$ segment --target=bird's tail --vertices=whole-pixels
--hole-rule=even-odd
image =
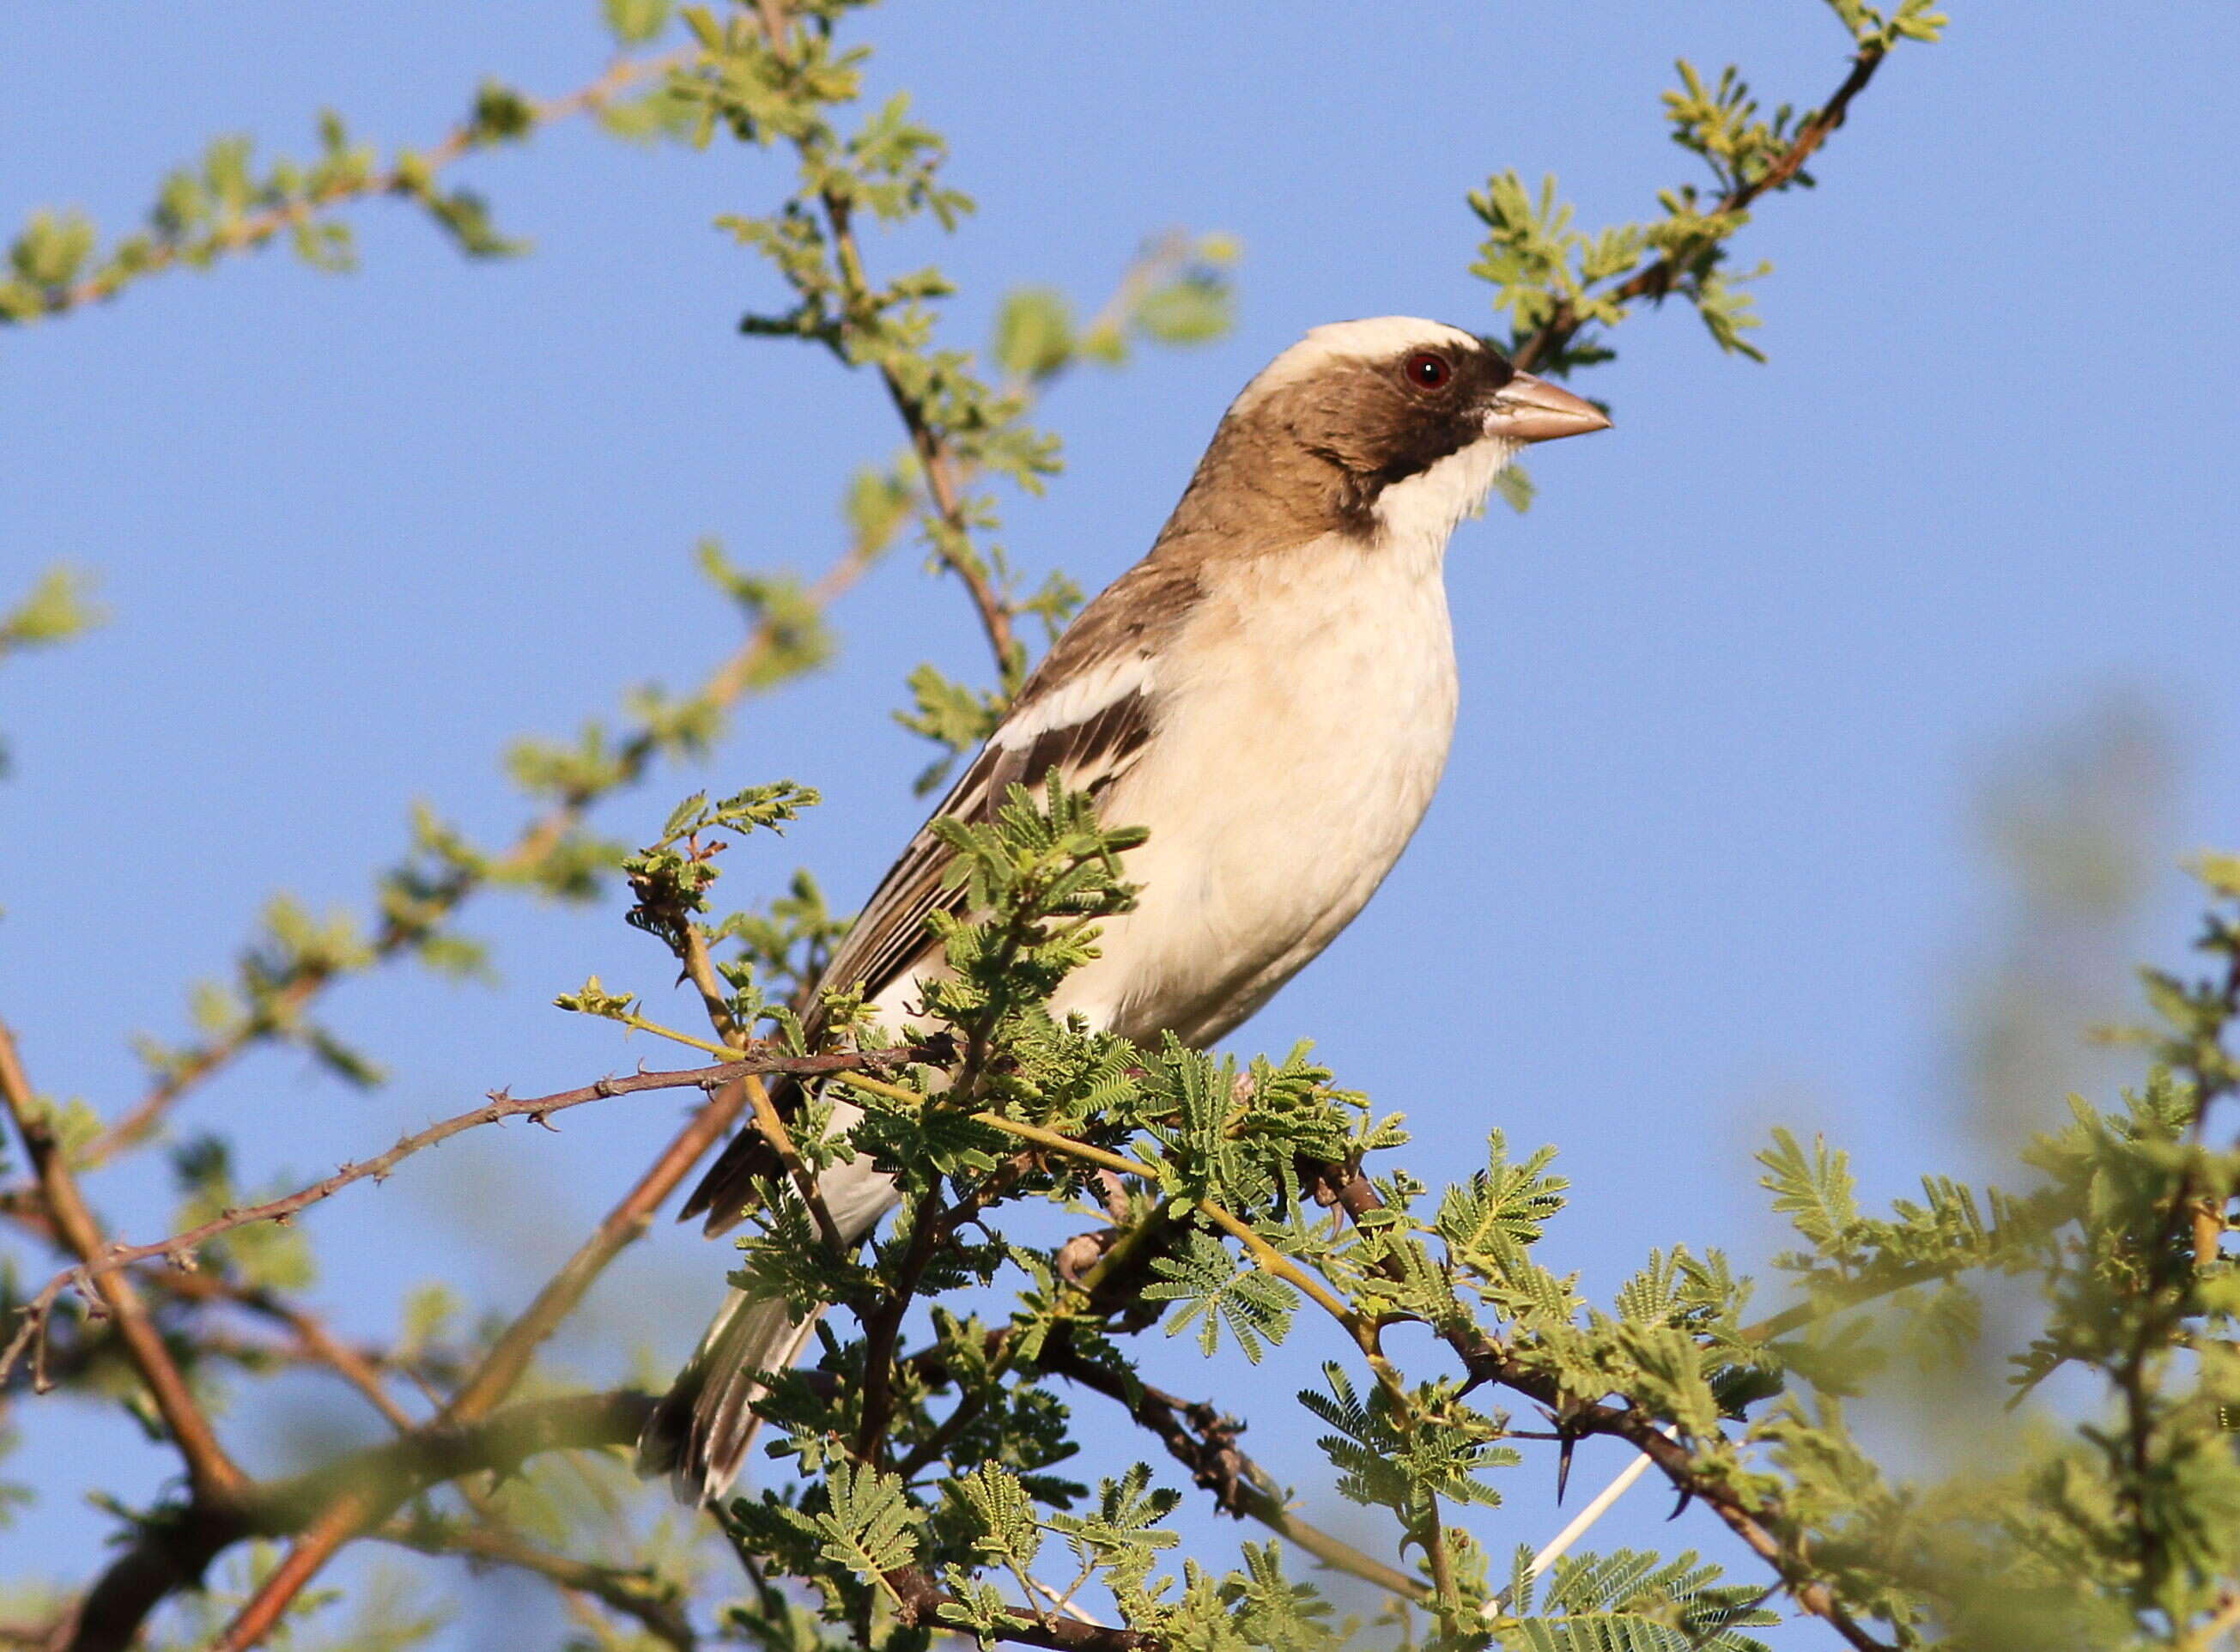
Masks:
[[[697,1352],[645,1423],[637,1446],[637,1471],[643,1476],[668,1475],[682,1502],[720,1502],[739,1473],[759,1424],[756,1407],[769,1390],[765,1376],[790,1367],[805,1349],[822,1308],[797,1319],[782,1297],[755,1297],[734,1289],[706,1333]],[[829,1167],[817,1179],[817,1195],[843,1244],[852,1249],[897,1202],[892,1178],[877,1169],[867,1154]],[[732,1152],[725,1154],[687,1206],[687,1214],[707,1210],[711,1234],[738,1220],[738,1204],[730,1187]],[[863,1116],[852,1103],[836,1103],[827,1125],[830,1135],[843,1135]],[[756,1137],[740,1138],[750,1149]]]
[[[797,1320],[783,1298],[750,1299],[747,1293],[734,1289],[685,1369],[648,1419],[638,1441],[637,1468],[643,1477],[668,1475],[680,1502],[719,1502],[738,1475],[759,1424],[756,1407],[769,1390],[763,1376],[790,1368],[806,1344],[822,1309]]]

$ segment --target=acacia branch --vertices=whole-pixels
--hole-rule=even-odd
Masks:
[[[747,1099],[755,1126],[777,1156],[817,1225],[825,1243],[837,1253],[846,1251],[846,1243],[820,1192],[816,1177],[807,1168],[783,1119],[759,1077],[745,1079]],[[701,996],[710,1023],[725,1047],[744,1051],[755,1041],[732,1015],[708,945],[706,930],[688,914],[684,916],[673,947],[685,973]]]
[[[1777,1505],[1751,1503],[1725,1482],[1697,1472],[1690,1449],[1663,1433],[1656,1419],[1639,1405],[1583,1402],[1566,1393],[1556,1377],[1522,1361],[1498,1340],[1472,1323],[1439,1329],[1438,1333],[1477,1378],[1498,1383],[1530,1398],[1550,1412],[1568,1436],[1602,1434],[1624,1439],[1650,1459],[1677,1490],[1704,1503],[1776,1573],[1787,1594],[1803,1609],[1828,1622],[1857,1652],[1892,1652],[1851,1616],[1827,1584],[1816,1578],[1798,1544],[1776,1535],[1788,1524]],[[1386,1208],[1381,1196],[1357,1167],[1319,1166],[1321,1185],[1353,1222]],[[1396,1274],[1399,1264],[1390,1262],[1386,1271]]]
[[[288,1480],[246,1486],[234,1497],[214,1501],[196,1494],[184,1504],[157,1511],[139,1525],[130,1546],[113,1561],[46,1643],[62,1652],[124,1652],[147,1617],[170,1593],[196,1585],[210,1562],[227,1548],[250,1538],[283,1538],[301,1531],[340,1496],[362,1495],[382,1519],[415,1493],[479,1471],[516,1472],[528,1458],[552,1450],[626,1446],[633,1442],[656,1403],[650,1394],[622,1391],[521,1402],[471,1426],[430,1425],[397,1441],[346,1455],[318,1469]]]
[[[1757,177],[1737,182],[1706,216],[1715,221],[1743,211],[1763,194],[1786,187],[1845,117],[1851,101],[1866,87],[1888,54],[1889,47],[1877,42],[1865,44],[1854,55],[1850,70],[1826,104],[1803,123],[1787,149]],[[1574,304],[1567,298],[1559,300],[1549,319],[1515,354],[1514,363],[1519,370],[1530,371],[1561,354],[1583,325]],[[1658,302],[1670,294],[1681,278],[1689,259],[1679,250],[1667,250],[1602,297],[1621,303],[1645,298]]]
[[[81,1169],[96,1166],[149,1138],[179,1098],[257,1044],[288,1033],[339,971],[323,961],[292,960],[280,970],[270,994],[243,1023],[182,1055],[127,1113],[75,1158]],[[404,908],[388,910],[368,949],[373,963],[388,963],[422,944],[482,887],[529,876],[583,823],[598,796],[570,796],[524,826],[510,847],[479,869],[454,863],[437,886]],[[769,686],[763,676],[794,619],[764,615],[743,643],[701,686],[693,698],[719,711],[728,710],[751,692]],[[881,541],[860,536],[800,597],[800,604],[814,613],[830,607],[863,578],[884,547]],[[647,724],[618,744],[612,762],[616,777],[599,796],[634,785],[646,776],[664,743],[656,729]]]
[[[1040,1618],[1013,1617],[998,1623],[991,1632],[995,1639],[1068,1652],[1161,1652],[1163,1644],[1157,1636],[1144,1632],[1087,1622],[1073,1616]],[[941,1615],[942,1609],[956,1601],[927,1574],[914,1568],[903,1568],[883,1574],[882,1580],[898,1602],[899,1615],[908,1626],[933,1628],[949,1627]]]
[[[417,1425],[416,1420],[390,1395],[375,1359],[337,1337],[320,1318],[268,1292],[257,1292],[244,1297],[244,1303],[283,1322],[294,1334],[308,1361],[325,1366],[359,1393],[399,1434],[410,1433]]]
[[[395,164],[346,177],[245,213],[203,236],[167,236],[145,243],[145,253],[128,265],[120,263],[80,281],[41,293],[37,317],[57,316],[110,298],[127,283],[168,270],[188,259],[199,263],[261,249],[282,233],[303,228],[321,214],[355,202],[382,197],[427,199],[434,177],[472,153],[503,140],[481,122],[470,118],[425,151],[406,151]],[[605,108],[630,86],[682,61],[684,54],[672,53],[649,59],[619,59],[593,81],[572,93],[543,100],[525,100],[520,106],[523,126],[509,137]],[[0,311],[0,326],[14,319]]]
[[[921,1192],[916,1199],[908,1242],[893,1288],[874,1310],[860,1317],[864,1334],[863,1390],[855,1453],[858,1461],[876,1467],[885,1461],[885,1435],[891,1418],[893,1402],[892,1379],[902,1323],[924,1273],[943,1242],[981,1208],[997,1184],[992,1181],[951,1209],[944,1206],[938,1182]]]
[[[1250,1518],[1290,1540],[1323,1563],[1405,1598],[1422,1601],[1426,1594],[1421,1582],[1306,1522],[1287,1506],[1283,1489],[1237,1442],[1243,1426],[1210,1403],[1190,1402],[1142,1382],[1133,1374],[1106,1368],[1083,1356],[1063,1329],[1048,1338],[1026,1369],[1061,1377],[1120,1402],[1135,1422],[1159,1438],[1171,1457],[1190,1471],[1194,1483],[1213,1494],[1217,1508],[1236,1518]],[[953,1416],[897,1468],[902,1479],[910,1480],[937,1458],[956,1431],[980,1412],[968,1396]],[[929,1380],[940,1381],[947,1368],[943,1351],[936,1346],[902,1361]],[[1009,1363],[1015,1346],[1010,1328],[987,1332],[986,1355],[997,1370]],[[1108,1276],[1103,1291],[1088,1276],[1077,1282],[1103,1313],[1108,1296],[1130,1294],[1133,1285]],[[1120,1245],[1108,1249],[1100,1273],[1123,1254]],[[1026,1167],[1017,1159],[1008,1169],[1014,1174]]]
[[[104,1271],[92,1278],[93,1289],[116,1324],[118,1334],[185,1462],[190,1483],[200,1496],[223,1497],[237,1491],[244,1476],[227,1455],[156,1327],[142,1297],[128,1278]],[[91,1269],[105,1248],[98,1223],[85,1203],[50,1118],[35,1099],[11,1032],[0,1023],[0,1096],[20,1134],[49,1218],[86,1269]],[[0,1376],[44,1320],[44,1309],[36,1304],[27,1314],[23,1328],[0,1358]]]
[[[957,548],[966,543],[970,527],[955,463],[945,439],[931,423],[923,404],[910,393],[892,369],[883,366],[879,371],[925,476],[928,490],[944,533],[934,536],[935,554],[963,583],[996,662],[1000,681],[1008,686],[1024,664],[1024,649],[1017,637],[1011,607],[997,589],[986,569]],[[823,200],[837,240],[852,250],[853,241],[844,203],[828,194]]]
[[[384,1374],[399,1373],[427,1389],[417,1370],[377,1344],[354,1344],[337,1336],[319,1317],[277,1292],[204,1270],[189,1274],[166,1270],[141,1281],[157,1299],[150,1307],[161,1328],[165,1301],[195,1311],[219,1305],[236,1307],[283,1330],[284,1339],[242,1336],[227,1326],[200,1323],[164,1333],[175,1340],[183,1336],[196,1359],[225,1360],[254,1373],[285,1367],[327,1371],[354,1389],[400,1433],[417,1426],[416,1420],[390,1395]],[[43,1374],[47,1389],[83,1380],[111,1349],[95,1321],[87,1322],[71,1340],[57,1347],[51,1317],[34,1362],[20,1361],[0,1379],[0,1421],[5,1420],[4,1397],[19,1385],[28,1387]],[[59,1238],[43,1226],[37,1235],[60,1244]]]
[[[2157,1419],[2150,1371],[2167,1354],[2167,1342],[2190,1312],[2204,1311],[2197,1289],[2197,1274],[2219,1258],[2226,1197],[2218,1198],[2214,1214],[2203,1208],[2202,1142],[2210,1108],[2234,1085],[2221,1049],[2223,1030],[2240,1012],[2240,938],[2225,932],[2223,938],[2229,949],[2224,978],[2206,1008],[2214,1016],[2213,1031],[2195,1030],[2190,1049],[2173,1052],[2170,1063],[2190,1080],[2191,1114],[2184,1136],[2188,1149],[2166,1209],[2157,1220],[2137,1266],[2141,1278],[2132,1288],[2143,1304],[2123,1359],[2110,1373],[2123,1403],[2126,1476],[2118,1491],[2148,1599],[2158,1591],[2174,1565],[2155,1505],[2154,1439]],[[2217,945],[2221,929],[2213,920],[2204,948]],[[2214,1074],[2203,1056],[2204,1046],[2218,1056]],[[2181,1239],[2190,1234],[2190,1251]]]
[[[271,1288],[247,1283],[221,1270],[182,1271],[173,1268],[147,1275],[140,1282],[157,1296],[192,1311],[228,1305],[286,1330],[293,1343],[237,1337],[224,1329],[196,1325],[185,1334],[197,1356],[215,1356],[253,1369],[279,1364],[324,1369],[355,1389],[400,1433],[417,1424],[391,1396],[383,1378],[391,1373],[406,1377],[437,1404],[422,1368],[426,1360],[406,1361],[377,1344],[354,1344],[337,1336],[319,1316]],[[0,1396],[39,1376],[42,1392],[73,1381],[100,1357],[104,1345],[99,1336],[80,1336],[58,1356],[50,1340],[35,1344],[37,1356],[29,1370],[21,1360],[0,1373]],[[4,1213],[29,1235],[62,1252],[70,1248],[33,1199],[32,1206]],[[438,1354],[435,1365],[456,1369],[461,1362]],[[151,1308],[161,1323],[162,1300]],[[50,1317],[44,1329],[50,1339],[54,1326]]]
[[[752,1061],[729,1064],[745,1068],[738,1081],[720,1087],[506,1331],[440,1414],[435,1426],[461,1427],[478,1422],[502,1401],[526,1371],[536,1350],[574,1308],[613,1258],[645,1232],[660,1206],[743,1111],[756,1065]],[[247,1652],[277,1625],[289,1605],[342,1547],[387,1513],[364,1493],[346,1490],[319,1514],[214,1645],[213,1652]],[[830,1072],[863,1056],[785,1057],[817,1064],[801,1070]],[[890,1060],[909,1055],[908,1050],[877,1052]]]
[[[155,1276],[154,1282],[167,1295],[194,1304],[228,1303],[283,1328],[293,1337],[294,1347],[276,1343],[227,1342],[223,1331],[196,1330],[193,1342],[199,1350],[229,1355],[243,1361],[269,1360],[324,1369],[359,1393],[400,1435],[412,1430],[418,1422],[393,1398],[382,1377],[384,1369],[413,1376],[389,1350],[376,1345],[356,1346],[337,1336],[320,1317],[267,1287],[248,1285],[210,1272],[172,1272]]]
[[[934,554],[964,585],[996,661],[1000,680],[1009,686],[1024,661],[1024,650],[1017,637],[1012,609],[977,561],[957,549],[969,542],[970,522],[965,508],[963,478],[970,473],[923,401],[910,390],[892,367],[882,363],[877,372],[905,430],[941,530],[932,536]],[[855,231],[850,203],[835,189],[825,188],[817,195],[831,238],[849,323],[876,309]],[[767,49],[781,65],[790,65],[790,17],[784,0],[757,0],[757,15]],[[805,163],[814,159],[806,134],[794,138],[795,150]]]
[[[537,1548],[510,1532],[495,1528],[433,1520],[392,1522],[371,1534],[377,1539],[432,1556],[458,1555],[473,1567],[502,1565],[543,1577],[566,1594],[587,1595],[642,1624],[650,1634],[678,1652],[695,1652],[699,1640],[676,1589],[664,1585],[650,1568],[627,1568],[580,1560]]]
[[[659,1206],[736,1118],[744,1104],[744,1078],[766,1070],[812,1075],[946,1052],[903,1049],[803,1057],[765,1054],[687,1072],[634,1074],[548,1098],[498,1099],[464,1119],[548,1111],[630,1090],[713,1086],[710,1099],[503,1336],[439,1416],[387,1450],[436,1449],[485,1417],[520,1379],[534,1353],[617,1254],[644,1232]],[[278,1529],[243,1526],[232,1518],[243,1499],[198,1495],[190,1508],[197,1538],[183,1566],[165,1553],[127,1555],[90,1593],[77,1621],[97,1625],[92,1639],[76,1628],[59,1642],[71,1650],[123,1647],[137,1634],[139,1622],[170,1590],[192,1583],[212,1555],[241,1536],[297,1535],[295,1546],[215,1644],[224,1652],[241,1652],[270,1633],[289,1605],[344,1543],[387,1516],[410,1488],[392,1495],[384,1482],[340,1472],[304,1481],[297,1493],[323,1493],[317,1505]],[[626,1438],[633,1441],[650,1401],[643,1402]],[[453,1119],[432,1129],[448,1134],[471,1126]],[[353,1181],[373,1174],[370,1167],[354,1167]],[[171,1242],[183,1246],[195,1241],[190,1233]],[[120,1261],[106,1275],[122,1279]]]
[[[1365,1351],[1374,1353],[1374,1328],[1303,1269],[1272,1248],[1253,1228],[1212,1199],[1198,1199],[1193,1208],[1223,1231],[1236,1238],[1259,1269],[1293,1285],[1337,1320]],[[988,1109],[969,1115],[975,1122],[1065,1156],[1111,1171],[1160,1183],[1160,1172],[1154,1167],[1038,1126],[1028,1124]],[[836,1076],[843,1085],[911,1105],[922,1104],[927,1098],[920,1093],[856,1072],[841,1072]]]
[[[543,1124],[550,1114],[598,1100],[646,1091],[691,1088],[715,1090],[770,1072],[813,1076],[859,1067],[886,1068],[943,1054],[931,1047],[911,1046],[870,1051],[797,1056],[767,1046],[743,1058],[699,1069],[652,1071],[601,1079],[588,1086],[536,1097],[517,1099],[497,1091],[486,1106],[457,1115],[402,1138],[383,1154],[345,1165],[321,1182],[263,1203],[230,1209],[196,1227],[145,1244],[102,1244],[97,1236],[77,1246],[83,1263],[55,1276],[24,1309],[25,1322],[0,1358],[1,1376],[35,1340],[64,1289],[97,1284],[136,1263],[160,1257],[179,1269],[192,1269],[196,1249],[228,1231],[259,1222],[285,1223],[303,1210],[359,1182],[383,1180],[405,1159],[472,1129],[523,1116]]]
[[[1326,1565],[1420,1604],[1428,1596],[1422,1582],[1303,1521],[1285,1505],[1279,1485],[1237,1444],[1242,1425],[1210,1403],[1190,1402],[1085,1359],[1065,1340],[1053,1337],[1035,1362],[1036,1369],[1057,1376],[1118,1402],[1137,1424],[1157,1436],[1174,1460],[1188,1469],[1195,1484],[1212,1493],[1217,1509],[1238,1519],[1250,1518],[1283,1535]]]
[[[133,1107],[74,1157],[80,1170],[93,1168],[149,1139],[178,1099],[253,1046],[296,1029],[303,1013],[340,971],[324,961],[290,960],[278,970],[269,994],[239,1026],[181,1054]],[[524,827],[510,847],[478,870],[456,865],[407,912],[387,912],[368,948],[373,963],[387,963],[420,944],[484,885],[528,876],[583,823],[597,796],[570,796]],[[881,376],[903,420],[924,474],[934,510],[947,532],[963,536],[968,527],[961,490],[974,476],[888,369]],[[705,680],[692,698],[719,710],[729,709],[750,693],[769,685],[763,677],[787,623],[766,616],[738,649]],[[1022,657],[1010,609],[988,582],[984,570],[937,546],[937,552],[965,584],[1002,673]],[[863,578],[884,547],[883,542],[859,537],[799,598],[810,613],[829,608]],[[644,776],[663,743],[652,727],[641,727],[617,747],[612,791],[634,785]],[[1155,272],[1175,258],[1172,244],[1164,242],[1132,264],[1091,327],[1105,324]],[[846,267],[854,271],[852,292],[866,290],[851,228],[846,233]],[[765,5],[762,19],[773,41],[783,37],[783,17]],[[837,203],[843,223],[848,208]]]

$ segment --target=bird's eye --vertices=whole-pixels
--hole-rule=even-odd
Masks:
[[[1436,352],[1427,350],[1412,353],[1405,360],[1403,370],[1404,378],[1410,386],[1419,390],[1435,391],[1443,388],[1450,382],[1454,370],[1446,357]]]

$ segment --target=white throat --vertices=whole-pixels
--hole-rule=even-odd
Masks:
[[[1517,452],[1521,444],[1486,436],[1436,462],[1421,473],[1383,489],[1371,511],[1389,539],[1430,546],[1435,556],[1442,551],[1458,522],[1479,510],[1496,476]]]

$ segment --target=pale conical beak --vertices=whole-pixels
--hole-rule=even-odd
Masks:
[[[1491,402],[1485,426],[1487,433],[1523,444],[1592,432],[1610,428],[1611,421],[1590,403],[1531,374],[1518,372],[1496,394]]]

